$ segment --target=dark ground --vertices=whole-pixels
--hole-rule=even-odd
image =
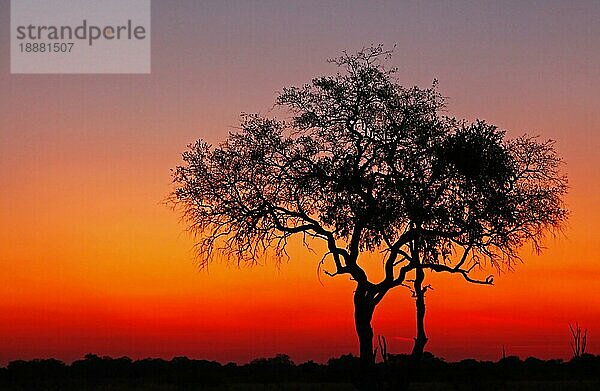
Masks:
[[[318,364],[311,361],[296,365],[285,355],[255,360],[245,365],[227,364],[203,360],[192,360],[185,357],[178,357],[168,361],[160,359],[147,359],[134,361],[126,357],[118,358],[100,357],[91,354],[69,365],[55,359],[10,362],[6,368],[0,368],[0,390],[158,390],[253,391],[274,390],[309,391],[316,390],[333,391],[354,390],[352,384],[358,371],[358,360],[351,354],[328,360],[328,364]],[[414,391],[457,391],[494,390],[499,391],[542,390],[546,391],[562,390],[585,391],[600,390],[600,356],[587,354],[571,361],[529,359],[521,360],[516,357],[508,357],[496,362],[469,360],[449,363],[426,352],[419,371],[415,373],[410,389]],[[376,365],[380,379],[402,378],[407,375],[408,356],[391,354],[389,362]]]

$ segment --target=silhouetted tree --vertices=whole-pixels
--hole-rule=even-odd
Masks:
[[[374,365],[372,318],[376,306],[391,289],[406,283],[408,273],[416,272],[415,284],[423,280],[424,270],[455,273],[472,282],[490,284],[492,279],[477,280],[469,274],[478,265],[510,265],[518,258],[517,249],[528,240],[539,248],[539,239],[544,232],[558,227],[566,217],[561,198],[566,189],[566,180],[558,174],[558,159],[551,143],[525,137],[506,141],[504,132],[482,121],[470,123],[441,115],[446,103],[434,83],[431,88],[403,88],[394,78],[395,69],[387,69],[382,62],[390,53],[377,46],[333,59],[341,71],[335,75],[318,77],[302,87],[284,88],[277,98],[277,107],[292,116],[287,122],[255,115],[243,115],[240,128],[216,147],[200,140],[183,153],[183,163],[174,170],[173,201],[180,207],[191,231],[198,236],[197,246],[200,265],[205,266],[219,254],[242,263],[253,263],[267,251],[277,258],[286,257],[286,246],[292,234],[324,242],[328,249],[319,265],[328,276],[349,275],[355,282],[354,319],[359,341],[361,366],[367,370]],[[383,279],[375,281],[367,275],[361,253],[382,254]],[[424,303],[417,301],[417,308],[424,315]],[[424,347],[424,334],[417,337]]]
[[[476,279],[469,276],[473,269],[488,265],[498,269],[504,268],[511,269],[520,258],[518,249],[527,242],[531,243],[535,252],[540,253],[543,248],[541,242],[546,233],[560,230],[568,215],[563,200],[567,187],[567,179],[560,171],[561,159],[554,149],[554,141],[539,141],[535,138],[525,136],[512,140],[505,140],[503,132],[481,120],[468,126],[462,125],[460,129],[447,137],[440,145],[438,161],[431,166],[431,174],[423,187],[418,184],[414,191],[416,198],[424,200],[435,199],[431,204],[424,202],[423,219],[416,220],[424,223],[433,234],[426,232],[415,240],[417,247],[410,248],[409,259],[416,267],[412,289],[416,305],[417,334],[411,355],[420,361],[427,339],[424,327],[425,305],[425,293],[431,287],[424,284],[425,271],[457,273],[470,283],[493,285],[493,279],[491,275],[484,279]],[[430,187],[429,181],[436,182],[441,179],[440,188],[436,186]]]

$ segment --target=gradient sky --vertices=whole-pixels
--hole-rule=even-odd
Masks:
[[[451,360],[465,358],[498,359],[504,344],[509,355],[569,358],[569,322],[578,321],[589,330],[589,351],[600,353],[600,55],[600,1],[399,2],[303,1],[152,1],[152,73],[148,75],[10,75],[9,70],[9,0],[0,0],[0,365],[17,358],[54,357],[69,361],[91,352],[103,355],[139,357],[185,355],[192,357],[241,362],[283,351],[297,361],[318,360],[358,350],[352,319],[352,282],[340,277],[319,283],[315,272],[319,257],[297,247],[292,250],[292,261],[278,268],[271,264],[242,270],[215,263],[208,273],[195,270],[191,240],[173,212],[161,203],[170,190],[170,169],[177,164],[186,145],[200,137],[216,143],[238,122],[239,112],[268,112],[280,88],[305,82],[314,76],[336,71],[324,60],[372,43],[397,44],[394,59],[402,84],[426,86],[437,77],[441,92],[449,98],[449,112],[471,119],[482,118],[509,130],[511,136],[529,133],[557,140],[557,148],[564,157],[571,188],[567,201],[572,214],[565,236],[548,240],[544,256],[534,256],[528,247],[523,250],[524,261],[514,272],[496,276],[494,287],[469,285],[457,276],[433,276],[426,321],[430,351]],[[409,353],[414,333],[414,305],[407,289],[400,288],[388,295],[374,315],[375,333],[387,336],[390,351]]]

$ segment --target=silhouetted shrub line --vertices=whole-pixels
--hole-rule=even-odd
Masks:
[[[359,364],[358,358],[350,354],[331,359],[325,364],[308,361],[297,365],[286,355],[280,354],[270,358],[260,358],[243,365],[232,363],[224,364],[214,361],[190,359],[186,357],[176,357],[170,360],[148,358],[139,360],[132,360],[127,357],[111,358],[88,354],[84,359],[75,361],[69,365],[55,359],[36,359],[28,361],[19,360],[10,362],[6,368],[0,368],[0,389],[22,388],[31,389],[55,389],[116,384],[141,385],[145,384],[170,385],[181,387],[228,384],[253,383],[279,383],[300,382],[309,383],[352,382],[358,372]],[[514,356],[504,358],[496,362],[468,359],[457,362],[448,362],[429,353],[425,353],[419,371],[412,377],[415,382],[435,383],[440,382],[451,384],[458,388],[468,383],[472,387],[522,381],[599,381],[600,367],[600,355],[585,354],[566,362],[562,360],[542,360],[532,357],[522,360]],[[387,363],[377,363],[377,370],[382,378],[403,378],[409,367],[410,355],[390,355]]]

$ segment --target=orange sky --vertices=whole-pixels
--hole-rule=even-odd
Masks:
[[[224,137],[241,112],[268,111],[281,87],[304,82],[316,75],[334,71],[325,59],[372,42],[397,43],[395,63],[402,83],[426,86],[436,76],[453,114],[483,118],[519,135],[525,131],[557,140],[557,148],[566,160],[571,189],[567,201],[572,214],[565,238],[549,239],[547,251],[539,257],[524,249],[524,263],[513,272],[496,277],[494,287],[469,285],[456,276],[432,276],[426,325],[430,340],[427,349],[451,360],[467,357],[498,359],[503,343],[510,355],[568,358],[569,322],[578,321],[589,330],[589,350],[597,354],[600,346],[600,202],[600,53],[597,48],[599,4],[580,2],[567,6],[552,2],[513,9],[491,5],[479,7],[382,3],[373,6],[335,2],[285,6],[270,2],[213,4],[186,2],[153,3],[152,75],[10,75],[8,51],[9,0],[0,0],[0,298],[0,365],[17,358],[54,357],[70,361],[88,352],[135,357],[184,355],[235,362],[284,351],[296,360],[321,359],[358,350],[352,322],[352,283],[344,278],[324,279],[321,287],[316,276],[317,257],[297,246],[292,251],[292,261],[277,268],[272,264],[240,270],[215,263],[209,273],[194,270],[191,241],[174,212],[160,203],[170,190],[170,169],[176,165],[185,146],[200,136],[214,142]],[[400,288],[389,294],[375,313],[374,332],[386,335],[392,352],[409,352],[414,331],[413,303],[407,290]]]

